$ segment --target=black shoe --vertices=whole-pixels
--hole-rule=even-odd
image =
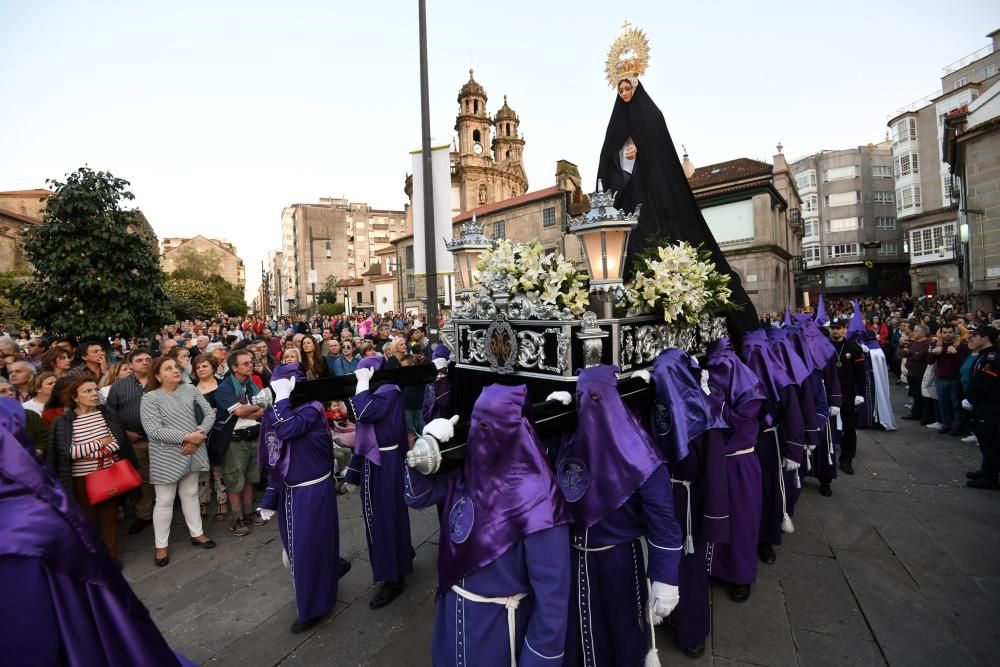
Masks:
[[[1000,490],[1000,483],[995,479],[988,479],[982,476],[978,477],[978,478],[967,481],[966,486],[972,488],[977,489]]]
[[[980,469],[976,471],[971,471],[966,473],[966,478],[970,480],[980,479],[983,475],[983,473]]]
[[[692,647],[687,648],[683,650],[684,654],[689,657],[695,659],[701,658],[704,654],[705,650],[705,646],[704,642],[700,642]]]
[[[324,616],[313,618],[301,624],[298,620],[291,625],[290,630],[293,634],[297,634],[305,632],[311,629],[320,623],[325,618],[325,614]]]
[[[210,549],[215,548],[216,544],[213,540],[209,539],[202,541],[196,540],[198,539],[191,537],[191,544],[194,546],[200,547],[204,549]]]
[[[382,586],[370,602],[369,607],[374,610],[382,608],[388,605],[402,593],[404,588],[404,583],[402,580],[398,582],[384,582]]]
[[[128,535],[135,535],[139,533],[147,527],[152,524],[152,520],[140,518],[136,518],[128,530]]]
[[[829,497],[833,495],[832,489],[829,483],[825,483],[820,485],[819,491],[821,495],[825,497]]]
[[[851,461],[841,460],[839,463],[840,470],[849,475],[854,475],[855,473],[853,466]],[[824,495],[829,495],[828,493]]]
[[[765,543],[759,543],[758,545],[757,552],[759,559],[766,564],[773,564],[776,559],[776,554],[772,545]]]
[[[751,585],[741,585],[731,584],[729,590],[729,595],[731,600],[738,603],[746,602],[749,598],[751,593]]]
[[[943,427],[938,430],[938,434],[945,435],[949,434],[952,432],[950,428],[951,427]]]
[[[169,553],[161,558],[156,558],[154,551],[154,562],[157,567],[163,567],[167,565],[170,560]]]
[[[350,561],[340,558],[340,566],[339,570],[338,579],[344,577],[351,569],[352,565]]]

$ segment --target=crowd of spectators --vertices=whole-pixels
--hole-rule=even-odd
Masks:
[[[423,317],[408,313],[340,315],[327,318],[233,318],[222,315],[214,319],[175,322],[148,336],[115,335],[105,340],[78,340],[71,336],[48,336],[24,328],[17,337],[0,334],[0,395],[15,398],[25,407],[28,437],[100,532],[112,556],[117,557],[118,525],[128,517],[130,535],[154,526],[154,561],[161,566],[169,564],[169,535],[175,499],[179,499],[193,547],[212,548],[216,544],[204,534],[202,520],[227,521],[233,535],[247,535],[264,522],[254,508],[254,491],[263,485],[256,451],[261,409],[252,403],[253,396],[269,384],[274,365],[298,360],[310,379],[352,374],[364,356],[384,355],[390,368],[430,362],[431,354]],[[84,477],[107,461],[128,459],[140,473],[144,484],[126,499],[112,499],[92,506],[87,499]],[[413,435],[422,432],[422,387],[406,388],[407,427]],[[333,421],[346,417],[346,410],[334,402],[327,413]]]
[[[908,398],[904,419],[916,421],[940,433],[962,438],[973,444],[977,439],[970,430],[971,413],[960,406],[969,388],[970,372],[979,350],[970,348],[970,336],[978,327],[991,326],[1000,329],[1000,311],[968,310],[962,297],[956,294],[933,295],[914,298],[905,293],[898,297],[868,297],[858,301],[865,328],[877,338],[883,350],[891,372],[899,384],[907,386]],[[834,298],[823,300],[828,317],[854,315],[854,301]],[[766,312],[761,320],[763,327],[780,324],[784,314]]]

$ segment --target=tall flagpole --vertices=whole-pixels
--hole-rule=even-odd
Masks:
[[[435,233],[433,195],[431,140],[429,100],[426,13],[426,0],[418,0],[419,10],[420,87],[421,97],[422,147],[422,163],[424,218],[424,234],[426,266],[427,322],[427,333],[432,342],[436,342],[438,331],[438,299],[436,264]]]

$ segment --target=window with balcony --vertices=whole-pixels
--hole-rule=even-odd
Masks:
[[[889,166],[873,166],[872,170],[872,174],[874,178],[893,178],[893,167]]]
[[[921,193],[920,186],[916,185],[912,185],[896,189],[896,202],[897,210],[902,211],[921,207]]]
[[[814,264],[819,263],[821,259],[820,252],[820,246],[816,243],[811,245],[802,245],[802,257],[807,266]]]
[[[917,140],[916,123],[916,119],[912,117],[908,117],[899,121],[892,126],[893,145],[909,140]]]
[[[955,223],[951,222],[910,230],[910,253],[913,258],[930,257],[934,255],[945,256],[950,256],[952,252],[952,245],[955,232]]]
[[[826,232],[836,232],[853,231],[862,227],[862,218],[856,217],[849,217],[847,218],[836,218],[827,221],[826,228]]]
[[[858,191],[851,191],[849,192],[825,195],[825,207],[832,207],[850,205],[856,204],[861,202],[861,193]]]
[[[878,255],[887,256],[885,255],[893,256],[898,254],[899,250],[899,245],[898,241],[882,241],[878,250]]]
[[[817,183],[816,178],[816,170],[808,170],[798,174],[796,177],[796,184],[798,189],[815,188]]]
[[[819,234],[819,220],[815,218],[806,219],[804,223],[804,237],[808,238],[813,237],[817,237]]]
[[[895,158],[894,163],[894,173],[896,178],[919,173],[919,166],[918,155],[915,153],[905,153]]]
[[[860,169],[858,166],[850,165],[850,166],[827,169],[824,176],[824,181],[833,181],[851,179],[858,177]]]
[[[956,181],[949,172],[942,174],[942,201],[945,206],[949,205],[953,200],[957,200],[959,196],[957,190]]]
[[[953,89],[957,89],[968,84],[968,77],[961,77],[956,79],[953,85]]]
[[[983,69],[982,78],[987,79],[992,77],[996,75],[997,71],[997,65],[994,63],[986,65]]]
[[[834,258],[858,256],[860,255],[860,247],[858,243],[850,243],[846,244],[838,244],[827,246],[827,254],[828,258]]]
[[[555,207],[550,207],[543,210],[543,227],[552,227],[556,225]]]
[[[880,216],[876,218],[876,229],[888,230],[892,230],[896,229],[896,217],[886,217]]]
[[[894,200],[894,196],[893,192],[889,191],[875,191],[873,194],[873,202],[876,203],[888,204],[892,204]]]
[[[818,195],[813,194],[803,197],[802,202],[802,212],[810,212],[818,210]]]

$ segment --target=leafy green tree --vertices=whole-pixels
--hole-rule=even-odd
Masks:
[[[337,302],[337,289],[336,284],[338,281],[338,277],[330,275],[326,278],[317,297],[318,304],[333,304]]]
[[[172,274],[176,277],[202,279],[217,274],[217,269],[221,258],[220,253],[210,250],[202,251],[192,247],[183,247],[174,252],[175,269]]]
[[[170,304],[175,319],[184,320],[215,317],[220,309],[216,288],[202,280],[187,278],[179,278],[172,274],[166,281]]]
[[[343,314],[345,311],[345,304],[341,303],[325,303],[318,306],[318,312],[320,316],[327,317]]]
[[[169,315],[163,273],[152,250],[155,240],[142,230],[134,211],[122,209],[123,201],[135,199],[128,189],[129,182],[102,171],[82,167],[66,176],[66,181],[47,180],[55,194],[48,198],[42,224],[29,229],[25,235],[24,250],[33,267],[31,278],[15,290],[24,317],[50,332],[86,336],[107,336],[117,332],[140,333],[161,326]]]

